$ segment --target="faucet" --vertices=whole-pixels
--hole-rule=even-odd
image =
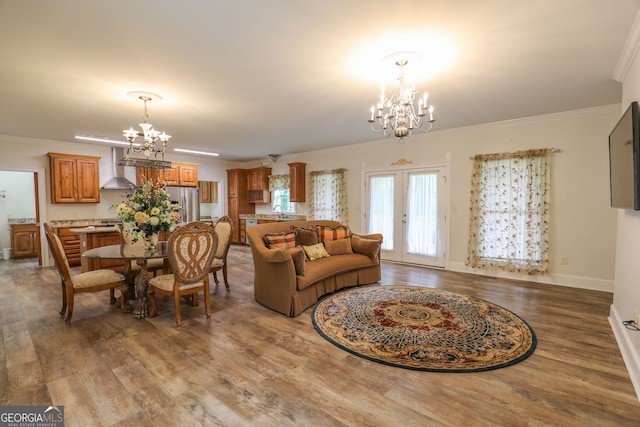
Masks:
[[[276,208],[278,208],[280,209],[279,213],[279,217],[281,218],[285,218],[286,215],[282,212],[282,207],[279,203],[272,208],[272,211],[276,212]]]

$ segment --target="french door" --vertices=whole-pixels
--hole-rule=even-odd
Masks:
[[[383,233],[382,259],[444,268],[447,242],[447,218],[446,218],[448,198],[446,182],[446,167],[365,173],[366,198],[365,225],[368,233]]]

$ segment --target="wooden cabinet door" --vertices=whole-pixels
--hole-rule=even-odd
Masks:
[[[178,173],[179,185],[185,187],[198,187],[198,165],[186,164],[182,163],[184,164],[179,164]]]
[[[199,189],[200,204],[201,203],[212,203],[212,195],[211,193],[212,183],[208,181],[199,181],[198,185]]]
[[[252,169],[247,172],[248,190],[259,190],[260,188],[260,173],[258,170]]]
[[[99,165],[96,160],[80,158],[77,161],[77,176],[78,202],[83,203],[100,203],[99,171]]]
[[[11,228],[12,250],[12,258],[31,257],[37,256],[38,249],[37,246],[37,234],[36,236],[37,229],[35,225],[13,225]]]
[[[290,189],[289,193],[291,202],[305,202],[306,198],[306,172],[305,174],[306,163],[289,163],[290,173]]]
[[[239,197],[239,181],[238,179],[239,175],[239,171],[235,170],[227,170],[228,190],[228,196],[233,198]]]
[[[51,176],[52,198],[54,203],[75,203],[77,199],[77,164],[75,159],[66,157],[54,157],[51,162],[52,172]]]
[[[228,199],[228,214],[231,220],[232,224],[232,242],[236,243],[240,243],[239,232],[239,209],[238,202],[239,204],[239,199],[235,197]]]
[[[172,163],[172,168],[163,170],[163,175],[165,184],[168,186],[179,186],[179,173],[178,166],[176,163]]]

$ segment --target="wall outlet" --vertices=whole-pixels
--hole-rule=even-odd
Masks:
[[[560,265],[568,265],[568,256],[562,256],[560,259]]]

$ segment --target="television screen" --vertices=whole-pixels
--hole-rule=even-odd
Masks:
[[[633,101],[609,135],[610,174],[611,206],[615,208],[640,210],[640,133],[638,118],[638,102]]]

